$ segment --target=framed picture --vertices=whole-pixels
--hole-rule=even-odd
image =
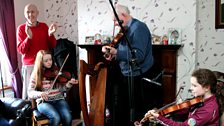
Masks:
[[[95,41],[94,36],[86,36],[85,41],[86,44],[94,44],[94,39]]]
[[[161,44],[161,36],[160,36],[153,34],[152,35],[152,44]]]
[[[180,44],[181,42],[181,30],[177,28],[169,28],[168,33],[168,43],[171,44]]]
[[[218,29],[224,28],[224,0],[216,0],[215,9],[215,28]]]

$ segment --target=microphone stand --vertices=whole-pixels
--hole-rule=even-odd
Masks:
[[[136,50],[133,49],[128,38],[127,37],[126,32],[125,34],[125,29],[122,24],[123,22],[123,21],[119,19],[118,14],[117,14],[115,9],[111,0],[109,0],[111,6],[113,10],[116,20],[117,20],[120,27],[123,32],[124,35],[122,36],[124,36],[127,43],[128,47],[131,51],[131,62],[130,60],[131,66],[131,71],[132,71],[134,66],[136,66],[139,68],[136,70],[139,70],[141,75],[142,73],[142,71],[137,62],[136,57]],[[135,120],[133,119],[135,119],[134,114],[135,113],[134,106],[134,83],[133,79],[134,80],[132,76],[128,76],[131,78],[127,80],[131,80],[130,83],[130,85],[128,87],[129,92],[129,96],[130,112],[130,120],[132,124],[133,124]]]
[[[156,77],[151,80],[156,81],[158,80],[160,76],[163,76],[164,72],[164,70],[162,70]]]
[[[186,86],[181,86],[178,91],[175,97],[177,98],[182,90],[184,90],[184,87]],[[180,95],[181,100],[183,101],[182,97]]]

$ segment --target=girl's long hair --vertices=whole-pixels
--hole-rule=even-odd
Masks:
[[[35,61],[34,68],[33,72],[36,84],[36,85],[35,89],[37,90],[41,90],[42,88],[43,72],[44,72],[43,61],[43,56],[47,54],[50,54],[52,57],[52,53],[50,51],[46,50],[40,50],[37,54]],[[52,64],[53,66],[53,63]]]

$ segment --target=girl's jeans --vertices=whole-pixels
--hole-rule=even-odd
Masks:
[[[49,118],[50,122],[49,121],[49,126],[57,126],[61,123],[60,122],[64,125],[62,126],[71,126],[72,120],[72,118],[69,107],[66,101],[64,99],[62,100],[48,101],[38,104],[38,106],[37,107],[39,112],[45,115]]]

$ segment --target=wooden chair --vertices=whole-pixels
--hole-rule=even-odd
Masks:
[[[36,100],[34,99],[32,99],[32,107],[33,111],[32,120],[32,126],[40,126],[45,125],[49,123],[49,119],[44,115],[39,112],[36,108]]]
[[[32,119],[32,126],[40,126],[49,124],[49,120],[48,117],[42,114],[36,109],[35,110],[36,106],[36,102],[33,98],[32,103],[33,112]],[[82,123],[82,119],[74,119],[76,120],[72,120],[74,121],[73,125],[77,126],[81,124]],[[59,124],[59,126],[62,126],[62,124]]]
[[[106,87],[106,83],[107,69],[102,62],[99,63],[94,66],[90,64],[87,64],[84,60],[80,60],[80,71],[79,76],[80,100],[81,108],[85,125],[86,126],[104,126],[105,104]],[[90,75],[90,80],[94,83],[90,83],[90,105],[89,105],[87,105],[86,90],[86,75]],[[89,111],[87,110],[88,106],[89,106]]]
[[[38,110],[33,110],[36,111],[32,113],[36,113],[32,115],[32,126],[40,126],[49,124],[49,120],[46,116],[42,115],[39,111],[38,113]],[[83,121],[82,119],[74,119],[72,122],[72,126],[81,126]],[[62,126],[62,124],[59,124],[59,126]],[[41,115],[36,115],[39,114]]]

